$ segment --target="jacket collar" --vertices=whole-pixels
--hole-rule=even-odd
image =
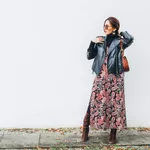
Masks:
[[[118,47],[118,45],[120,42],[119,38],[114,38],[114,39],[111,43],[108,49],[108,55],[117,45]],[[105,38],[104,36],[105,40],[104,48],[106,48],[106,36]]]

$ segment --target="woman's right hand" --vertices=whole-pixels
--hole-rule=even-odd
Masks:
[[[94,43],[103,43],[104,42],[104,38],[100,36],[99,36],[92,40]]]

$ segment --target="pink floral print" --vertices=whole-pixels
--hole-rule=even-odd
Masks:
[[[100,129],[104,129],[104,130],[113,128],[121,130],[127,128],[126,117],[125,103],[124,86],[124,73],[117,75],[112,74],[108,74],[107,67],[107,56],[106,56],[104,64],[102,65],[102,69],[99,75],[96,75],[96,76],[93,83],[92,91],[89,104],[90,116],[90,126],[91,128]]]

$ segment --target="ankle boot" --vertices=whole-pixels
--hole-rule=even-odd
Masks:
[[[88,113],[87,112],[84,118],[83,123],[82,137],[82,141],[85,142],[89,139],[88,136],[89,130],[90,118],[90,114]]]
[[[112,141],[112,129],[111,129],[109,137],[109,142],[111,145]]]
[[[117,129],[111,129],[109,140],[109,144],[115,144],[116,142],[116,135]]]

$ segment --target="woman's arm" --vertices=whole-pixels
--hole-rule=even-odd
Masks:
[[[91,41],[91,42],[88,49],[87,50],[87,58],[88,60],[92,59],[96,56],[97,52],[97,47],[95,42]]]
[[[124,32],[120,32],[120,34],[123,38],[123,49],[125,49],[133,43],[134,39],[135,38],[126,31]]]
[[[88,49],[87,50],[87,59],[89,60],[94,58],[97,54],[97,43],[103,43],[104,41],[104,37],[102,36],[97,36],[93,41],[92,39]]]

